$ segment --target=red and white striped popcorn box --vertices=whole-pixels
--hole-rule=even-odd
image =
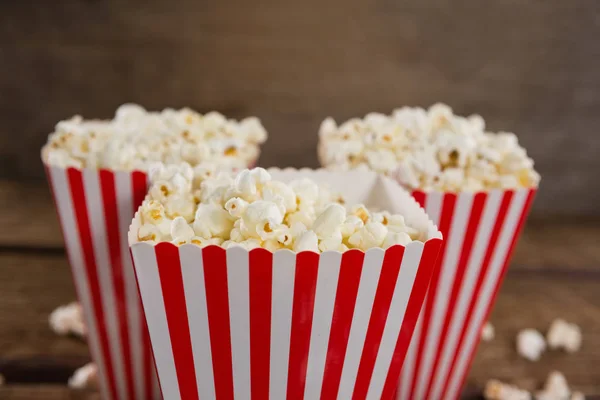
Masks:
[[[414,399],[455,399],[459,396],[480,339],[481,330],[490,312],[507,268],[513,250],[525,221],[537,189],[499,190],[477,193],[412,192],[414,196],[443,233],[444,239],[438,259],[438,266],[433,273],[429,290],[404,363],[397,394],[397,400]]]
[[[100,391],[104,399],[148,400],[161,398],[153,362],[146,322],[143,314],[127,239],[128,229],[135,211],[147,194],[147,175],[140,171],[129,172],[106,170],[63,168],[46,165],[47,177],[55,200],[78,298],[82,306],[88,332],[87,339],[92,358],[98,367]]]
[[[395,182],[368,171],[339,173],[324,170],[270,170],[274,180],[287,181],[306,176],[343,194],[349,203],[359,202],[405,215],[408,223],[427,233],[426,242],[411,242],[406,247],[398,245],[386,249],[350,250],[343,253],[330,251],[319,254],[310,251],[297,253],[287,250],[269,251],[262,249],[223,248],[216,246],[200,247],[190,244],[178,247],[170,243],[135,243],[140,220],[137,214],[130,229],[130,245],[164,399],[334,399],[393,398],[403,360],[426,292],[441,243],[441,234],[414,199]]]

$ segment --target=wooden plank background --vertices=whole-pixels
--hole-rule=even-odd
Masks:
[[[399,105],[429,105],[439,100],[449,103],[460,113],[481,113],[493,129],[515,131],[536,161],[544,181],[533,211],[534,215],[600,216],[600,180],[595,176],[600,169],[600,141],[597,130],[600,123],[600,2],[592,0],[491,0],[336,0],[331,2],[272,0],[251,1],[151,0],[22,0],[0,2],[0,179],[43,180],[39,149],[56,122],[77,112],[90,117],[109,117],[121,102],[136,101],[151,109],[188,105],[201,111],[216,109],[234,117],[259,115],[271,134],[260,163],[265,166],[316,166],[316,131],[320,121],[329,114],[340,120],[375,110],[386,112]]]

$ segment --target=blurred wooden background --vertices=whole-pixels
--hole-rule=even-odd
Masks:
[[[486,2],[479,0],[338,0],[333,2],[264,0],[260,1],[142,0],[22,0],[0,2],[0,121],[0,178],[19,180],[44,180],[38,151],[56,122],[77,112],[89,117],[109,117],[121,102],[138,102],[150,109],[187,105],[202,111],[215,109],[235,117],[259,115],[271,134],[260,163],[265,166],[317,166],[315,149],[319,122],[328,115],[340,120],[374,111],[388,112],[399,105],[429,105],[440,100],[448,103],[459,113],[481,113],[492,129],[515,131],[534,159],[543,177],[542,188],[533,210],[534,215],[600,216],[600,180],[595,176],[600,170],[600,48],[600,3],[594,0],[497,0]]]

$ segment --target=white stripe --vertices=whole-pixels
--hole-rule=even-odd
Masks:
[[[428,288],[419,316],[403,366],[398,393],[403,392],[407,393],[407,397],[397,397],[400,399],[407,398],[411,392],[413,375],[419,371],[415,371],[417,362],[422,355],[418,353],[420,341],[424,332],[423,327],[425,316],[424,310],[427,308],[431,293]],[[441,192],[426,193],[424,204],[426,212],[434,223],[439,226],[444,194]]]
[[[233,380],[234,390],[234,398],[239,399],[250,399],[250,333],[249,310],[249,256],[248,251],[235,245],[234,247],[227,249],[227,275],[230,321]]]
[[[428,193],[426,197],[425,204],[425,209],[427,214],[434,223],[439,227],[440,219],[442,208],[444,193],[434,192],[432,193]]]
[[[116,302],[116,291],[114,286],[112,266],[109,255],[110,253],[107,240],[107,232],[105,224],[104,205],[102,195],[100,178],[97,170],[86,169],[83,173],[83,183],[86,194],[87,211],[90,225],[90,231],[96,264],[96,269],[101,293],[106,331],[111,357],[113,361],[114,377],[119,397],[125,399],[127,394],[122,347],[120,337],[118,317],[118,310]]]
[[[373,400],[380,399],[400,332],[404,318],[408,301],[410,297],[424,247],[423,243],[417,242],[407,244],[403,257],[387,317],[386,323],[382,337],[369,388],[367,398]]]
[[[458,297],[453,317],[447,335],[447,339],[440,360],[438,369],[434,375],[434,380],[431,395],[432,399],[442,398],[442,389],[448,373],[450,369],[450,365],[452,358],[456,351],[456,347],[467,315],[467,310],[473,296],[476,282],[482,268],[482,264],[494,224],[502,198],[502,194],[498,191],[491,191],[487,197],[474,239],[471,254],[467,264],[462,287]]]
[[[479,296],[478,296],[473,318],[467,332],[465,341],[456,364],[452,371],[452,379],[449,385],[448,394],[448,398],[453,398],[460,389],[461,380],[465,373],[465,370],[468,366],[469,358],[475,346],[479,343],[481,326],[495,289],[501,274],[503,263],[509,249],[511,242],[518,227],[519,218],[524,206],[528,191],[526,190],[520,190],[515,192],[508,210],[494,253],[492,257],[487,275]]]
[[[426,296],[419,315],[419,318],[415,327],[409,348],[407,352],[400,377],[399,386],[396,399],[401,400],[410,398],[410,392],[412,380],[414,372],[419,341],[422,331],[423,319],[423,309],[425,309],[427,298]]]
[[[165,399],[174,400],[181,399],[169,331],[157,261],[154,247],[145,243],[137,243],[132,248],[132,253],[144,310],[152,343],[157,344],[153,349],[157,368],[161,381],[161,385]]]
[[[418,378],[415,393],[415,398],[420,399],[424,398],[430,376],[435,371],[432,371],[435,355],[438,348],[444,321],[451,292],[454,281],[458,259],[462,248],[466,226],[469,218],[473,200],[473,193],[460,193],[456,200],[448,236],[445,238],[446,245],[437,288],[429,288],[436,292],[424,348],[421,367],[418,373]]]
[[[83,312],[88,330],[88,343],[92,357],[98,368],[100,388],[106,398],[110,398],[108,378],[104,359],[98,334],[98,330],[87,275],[75,213],[72,201],[70,187],[66,170],[52,166],[49,171],[61,223],[65,242],[74,279],[78,298],[83,308]]]
[[[341,264],[341,253],[337,252],[326,252],[321,254],[319,261],[311,334],[307,366],[305,390],[304,399],[318,399],[320,395],[330,334],[336,294]]]
[[[202,249],[194,245],[186,245],[179,248],[181,267],[189,325],[192,349],[199,399],[215,399],[214,378],[211,349],[204,275],[204,270],[202,254]]]
[[[134,212],[133,213],[132,173],[120,171],[115,173],[115,186],[118,216],[119,226],[119,236],[125,286],[125,296],[127,308],[128,337],[131,356],[132,369],[134,382],[129,384],[134,384],[135,394],[136,399],[144,400],[148,397],[145,394],[143,356],[142,328],[142,316],[139,301],[139,295],[128,244],[128,232]]]
[[[288,369],[293,303],[296,257],[294,252],[284,250],[275,252],[273,256],[272,301],[271,324],[270,379],[270,399],[285,399],[287,391]]]
[[[364,259],[354,312],[345,355],[337,399],[343,400],[352,398],[355,383],[359,367],[371,315],[373,305],[383,264],[384,252],[380,250],[378,251],[372,250],[366,252]]]

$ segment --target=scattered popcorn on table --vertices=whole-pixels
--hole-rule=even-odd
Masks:
[[[484,391],[484,398],[487,400],[530,400],[531,396],[530,393],[515,386],[503,383],[497,380],[489,380],[486,384]]]
[[[89,363],[76,370],[73,375],[69,378],[68,383],[68,387],[74,389],[96,389],[98,385],[97,366],[93,363]]]
[[[171,164],[184,161],[192,165],[216,164],[241,169],[253,164],[259,157],[259,145],[266,140],[267,134],[259,119],[251,117],[238,121],[227,119],[217,111],[202,115],[188,108],[178,110],[167,108],[160,112],[149,112],[140,106],[133,104],[124,104],[117,109],[113,120],[85,120],[80,116],[59,122],[43,150],[43,158],[48,164],[59,167],[94,168],[108,168],[116,170],[139,170],[146,171],[151,163],[160,162]]]
[[[561,319],[555,319],[552,323],[547,334],[547,338],[548,344],[551,349],[563,349],[570,353],[576,352],[581,348],[582,337],[580,328],[575,324],[567,322]]]
[[[517,350],[518,354],[527,359],[531,361],[537,361],[545,349],[546,345],[544,338],[542,334],[536,330],[532,329],[526,329],[519,332],[517,336]]]
[[[78,302],[73,302],[66,305],[60,306],[51,313],[49,319],[49,323],[52,330],[59,335],[65,335],[72,334],[83,338],[86,334],[86,328],[83,317],[82,308]]]
[[[396,110],[390,115],[375,113],[367,114],[364,119],[353,118],[337,126],[333,119],[327,118],[320,126],[319,158],[323,166],[339,170],[347,170],[363,165],[393,177],[410,190],[468,191],[475,192],[496,188],[511,189],[522,187],[537,187],[540,179],[539,175],[533,168],[533,161],[519,145],[517,138],[513,133],[501,132],[497,133],[485,132],[485,121],[478,114],[466,118],[454,114],[451,108],[443,104],[436,104],[428,109],[404,107]]]
[[[557,371],[552,371],[548,376],[543,390],[536,393],[536,400],[569,400],[571,395],[571,391],[563,374]]]
[[[482,340],[488,342],[493,340],[495,336],[495,331],[494,327],[490,322],[486,322],[483,327],[482,329],[481,336]]]
[[[249,249],[260,247],[273,251],[286,248],[297,252],[308,250],[321,253],[328,250],[343,251],[354,248],[364,250],[375,247],[386,248],[396,244],[405,245],[411,241],[420,239],[422,233],[407,225],[402,215],[393,215],[385,211],[372,212],[363,205],[345,205],[342,196],[306,178],[292,181],[288,184],[271,180],[271,175],[262,168],[241,171],[235,176],[227,173],[198,177],[189,166],[181,165],[177,172],[174,167],[157,166],[150,171],[151,187],[148,196],[140,208],[140,225],[133,241],[143,241],[152,243],[169,241],[177,245],[192,243],[202,247],[213,244],[224,247],[239,246]]]

